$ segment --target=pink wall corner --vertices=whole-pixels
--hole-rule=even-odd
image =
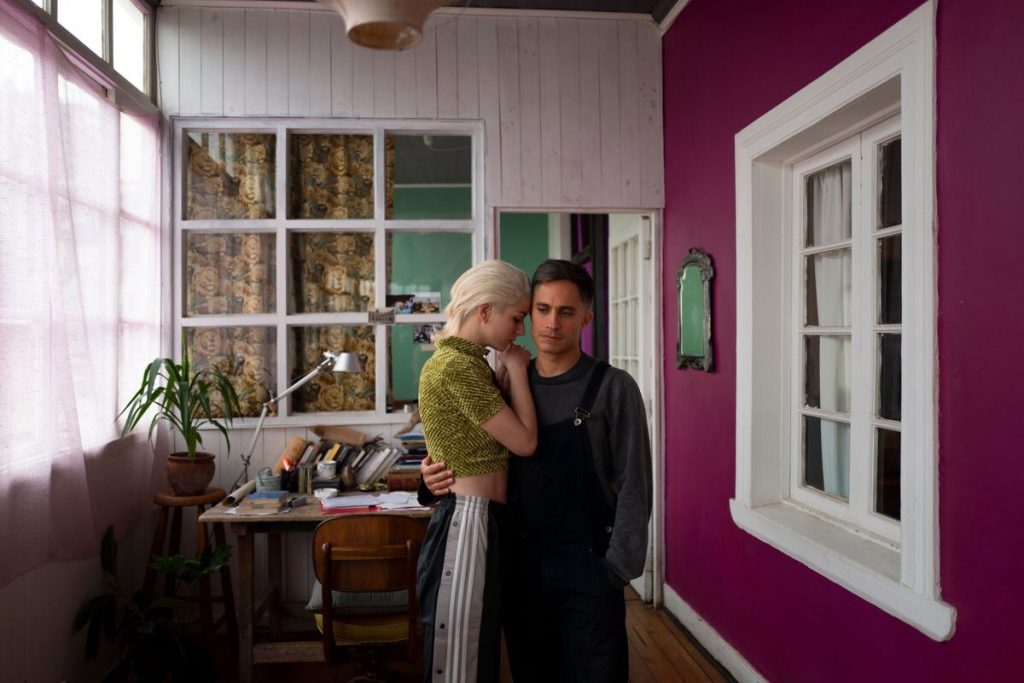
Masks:
[[[1019,435],[1020,390],[1024,385],[1022,298],[1024,294],[1024,213],[1021,202],[1024,150],[1024,4],[1018,0],[941,0],[937,6],[937,178],[940,501],[941,579],[944,599],[958,609],[957,630],[951,641],[939,644],[735,527],[727,506],[734,491],[735,330],[734,135],[917,7],[917,0],[810,1],[692,0],[663,39],[666,185],[664,287],[666,438],[666,582],[762,674],[776,681],[907,681],[1008,680],[1018,668],[1016,654],[1024,644],[1018,613],[1024,602],[1024,510],[1017,499],[1024,490],[1024,462]],[[712,294],[716,371],[711,374],[675,368],[676,291],[672,276],[689,248],[695,245],[711,253],[716,271]]]

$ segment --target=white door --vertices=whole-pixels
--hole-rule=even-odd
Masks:
[[[609,218],[608,255],[609,356],[611,365],[626,371],[635,379],[644,398],[652,444],[652,458],[656,447],[654,436],[654,370],[657,359],[653,342],[656,335],[653,306],[654,268],[651,240],[651,217],[644,214],[610,214]],[[656,565],[655,522],[660,513],[659,498],[656,494],[650,529],[646,566],[643,575],[631,583],[645,602],[650,603],[654,598],[654,584],[653,569]]]

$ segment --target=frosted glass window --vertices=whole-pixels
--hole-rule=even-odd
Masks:
[[[90,49],[99,56],[103,56],[103,5],[102,0],[65,0],[58,3],[58,22],[85,44]]]
[[[140,90],[145,90],[146,56],[145,48],[146,28],[146,14],[131,0],[113,0],[113,65],[116,70]]]

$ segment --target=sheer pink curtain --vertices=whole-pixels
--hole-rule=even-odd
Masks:
[[[71,66],[42,26],[4,0],[0,0],[0,549],[0,585],[45,561],[91,556],[104,528],[113,522],[121,535],[150,508],[152,491],[159,482],[152,451],[142,436],[119,441],[116,413],[139,381],[143,365],[160,352],[159,134],[156,120],[141,120],[122,113],[99,89]]]

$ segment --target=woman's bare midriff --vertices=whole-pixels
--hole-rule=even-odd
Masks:
[[[507,469],[480,475],[457,477],[454,483],[451,487],[451,491],[457,494],[482,497],[501,503],[505,503],[507,498],[507,484],[508,480]]]

